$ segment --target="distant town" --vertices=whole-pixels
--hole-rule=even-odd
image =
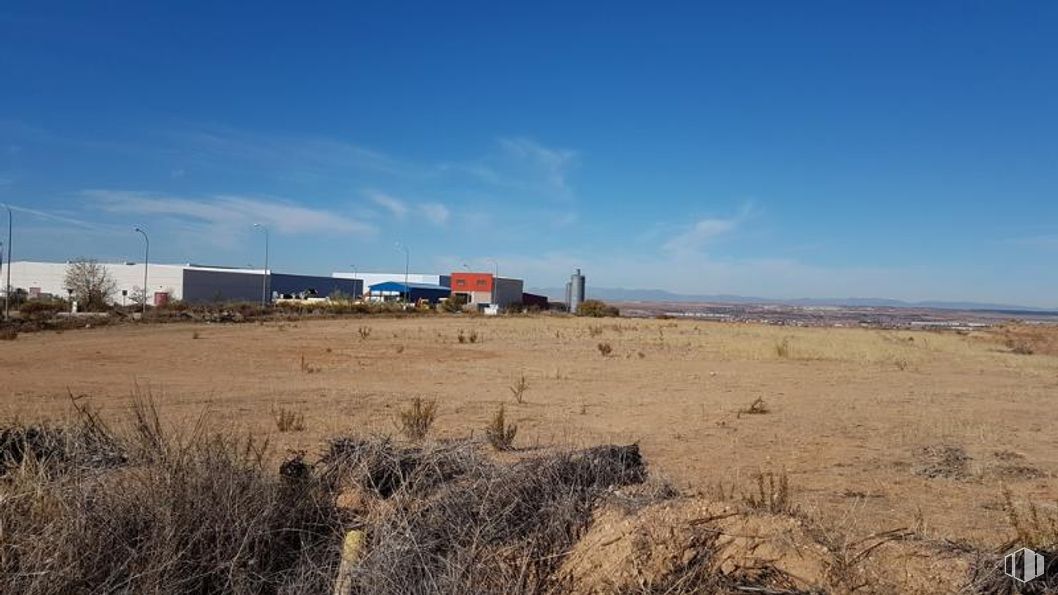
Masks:
[[[958,330],[968,331],[1013,321],[1029,324],[1058,324],[1058,312],[1027,310],[970,310],[884,306],[807,306],[778,304],[665,302],[629,301],[613,303],[619,306],[623,316],[638,317],[664,317],[736,322],[745,322],[784,326],[815,327],[860,327],[889,329]]]

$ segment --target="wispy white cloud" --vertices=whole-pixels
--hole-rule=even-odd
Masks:
[[[697,221],[688,229],[671,238],[663,245],[664,249],[670,252],[681,253],[696,252],[701,250],[714,240],[731,232],[737,228],[737,221],[733,219],[727,219],[705,218]]]
[[[380,207],[398,220],[402,220],[411,215],[416,215],[435,225],[442,226],[448,223],[451,215],[450,209],[444,204],[437,202],[427,202],[415,203],[386,193],[375,191],[368,191],[366,196],[371,202]]]
[[[37,209],[28,208],[13,204],[8,204],[13,212],[27,214],[33,217],[50,221],[69,225],[86,229],[98,229],[111,227],[105,224],[96,223],[75,217],[69,216],[60,212],[50,212]]]
[[[244,228],[256,223],[260,223],[279,233],[293,234],[316,233],[343,233],[362,234],[375,232],[373,227],[358,220],[326,210],[311,208],[285,201],[275,199],[229,195],[219,195],[202,198],[186,198],[138,192],[111,190],[92,190],[84,192],[85,196],[94,201],[105,211],[116,214],[172,217],[219,228]]]
[[[663,250],[671,254],[678,255],[698,254],[710,245],[719,240],[732,235],[756,210],[753,202],[745,202],[735,216],[726,218],[707,217],[699,219],[689,226],[683,228],[662,244]]]
[[[395,217],[402,219],[408,214],[409,209],[405,202],[399,199],[384,193],[372,191],[368,193],[368,198],[377,205],[388,211]]]
[[[579,159],[579,154],[573,150],[549,147],[527,137],[502,137],[497,139],[494,149],[476,159],[441,163],[434,167],[435,171],[462,185],[481,187],[486,194],[500,190],[506,196],[517,194],[533,200],[551,200],[568,201],[576,196],[569,178]]]
[[[538,170],[546,184],[564,193],[570,192],[568,181],[568,175],[577,158],[577,152],[565,149],[549,148],[533,140],[523,137],[500,139],[500,145],[507,154]]]
[[[445,225],[448,221],[450,217],[450,211],[445,205],[438,203],[424,203],[419,205],[419,211],[427,220],[436,225]]]
[[[320,137],[249,133],[228,128],[189,127],[165,135],[176,143],[177,154],[181,154],[206,166],[216,163],[218,158],[222,161],[240,161],[254,167],[266,167],[274,172],[297,177],[330,176],[343,177],[354,171],[364,171],[409,177],[421,177],[424,172],[414,164],[404,163],[385,153],[341,139]]]

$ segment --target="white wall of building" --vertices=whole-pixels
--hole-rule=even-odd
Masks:
[[[380,283],[389,282],[397,282],[402,283],[406,280],[403,272],[391,273],[363,273],[359,272],[355,273],[349,272],[334,272],[331,277],[347,279],[358,279],[363,280],[364,291],[367,291],[370,286]],[[448,285],[449,275],[431,274],[409,273],[407,277],[408,283],[415,283],[437,285]]]
[[[41,292],[64,298],[68,296],[65,284],[66,263],[59,263],[16,261],[11,264],[11,282],[12,290],[23,289],[28,292],[37,287]],[[148,288],[151,301],[155,292],[169,292],[171,299],[181,299],[182,295],[184,265],[148,265]],[[112,302],[120,304],[122,300],[121,290],[126,290],[130,296],[143,285],[144,268],[142,263],[99,263],[104,266],[115,282],[117,291],[110,298]],[[3,272],[4,280],[0,281],[0,286],[6,286],[6,271]]]

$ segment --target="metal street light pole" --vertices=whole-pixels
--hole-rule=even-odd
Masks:
[[[145,241],[144,274],[142,302],[142,306],[141,313],[144,318],[146,314],[148,293],[148,278],[149,256],[149,249],[150,245],[149,238],[146,232],[139,227],[136,227],[134,231],[140,233],[143,237]]]
[[[264,230],[265,243],[264,268],[262,278],[262,299],[261,303],[264,308],[267,304],[267,295],[269,271],[269,231],[267,227],[260,223],[256,223],[252,226]]]
[[[405,254],[404,298],[403,299],[406,304],[410,295],[410,290],[408,286],[409,267],[410,259],[410,252],[406,244],[398,241],[396,244],[397,250],[403,250]]]
[[[7,256],[7,264],[5,290],[4,319],[10,319],[11,268],[12,258],[12,239],[13,217],[11,207],[5,203],[2,205],[6,208],[8,216]]]
[[[488,259],[488,261],[493,263],[495,272],[493,281],[492,286],[492,290],[490,298],[490,303],[495,306],[496,297],[497,293],[497,285],[499,278],[499,267],[498,262],[494,259]]]

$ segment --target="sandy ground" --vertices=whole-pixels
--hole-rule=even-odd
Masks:
[[[120,417],[134,391],[151,392],[167,418],[179,426],[200,418],[238,430],[268,433],[279,450],[317,449],[323,438],[340,433],[395,433],[395,414],[415,395],[437,400],[440,410],[434,434],[444,437],[478,436],[501,401],[520,428],[516,443],[524,448],[639,441],[653,469],[684,489],[709,495],[752,489],[756,472],[786,470],[798,504],[851,534],[910,526],[940,536],[996,544],[1012,537],[1002,507],[1004,485],[1018,502],[1054,503],[1058,498],[1058,356],[1018,354],[981,336],[846,329],[802,329],[662,320],[428,317],[230,325],[183,324],[117,327],[20,335],[16,341],[0,342],[0,415],[28,420],[62,416],[71,409],[67,393],[87,395],[106,415]],[[305,431],[278,433],[272,412],[277,407],[291,408],[305,415]],[[931,460],[923,449],[944,454],[943,446],[963,450],[969,460]],[[529,385],[523,404],[516,404],[508,388],[523,374]],[[760,397],[770,411],[760,415],[738,414]],[[459,332],[478,335],[477,343],[458,343]],[[611,345],[611,356],[600,354],[599,343]]]

